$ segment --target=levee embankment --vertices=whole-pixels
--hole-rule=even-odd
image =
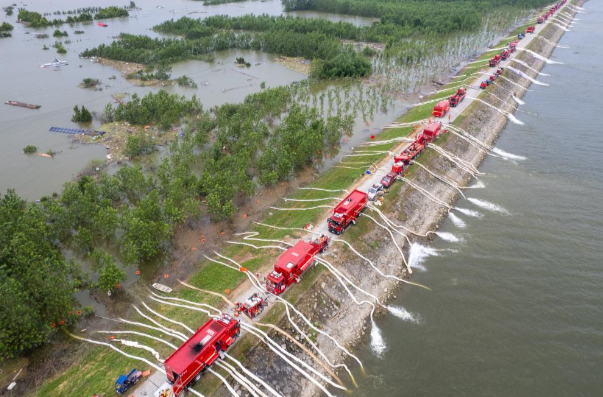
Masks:
[[[287,297],[315,324],[329,333],[349,348],[357,344],[378,340],[378,335],[371,336],[372,325],[370,320],[371,306],[364,304],[358,305],[351,300],[346,292],[332,275],[323,270],[319,278],[308,274],[303,296]],[[437,204],[407,183],[399,183],[386,195],[386,203],[381,209],[385,216],[397,223],[401,223],[421,235],[438,228],[448,214],[448,208]],[[258,344],[254,346],[248,345],[244,347],[247,368],[276,387],[284,396],[311,396],[319,394],[319,390],[277,356]],[[353,242],[363,241],[361,253],[368,258],[384,273],[404,277],[408,276],[397,248],[387,232],[365,218],[347,233],[347,240]],[[380,277],[367,262],[340,243],[333,243],[324,259],[343,264],[339,269],[360,288],[378,296],[381,301],[385,302],[400,290],[401,283],[389,278]],[[478,101],[474,101],[454,123],[481,141],[492,146],[508,121],[502,113]],[[495,99],[489,94],[472,91],[471,95],[490,103],[504,111],[513,113],[517,104],[512,95],[521,99],[531,84],[529,80],[507,69],[503,76],[507,79],[498,79],[497,84],[489,87],[487,91],[501,99]],[[462,187],[472,184],[472,176],[432,150],[428,150],[418,161],[433,172],[446,177]],[[458,192],[423,169],[416,166],[406,174],[416,184],[452,207],[459,197]],[[488,154],[451,134],[437,142],[443,149],[478,167]],[[526,48],[548,58],[565,31],[554,24],[550,24],[539,33],[546,40],[534,39]],[[347,362],[349,366],[358,365],[347,357],[326,338],[313,332],[307,327],[303,327],[333,363]],[[535,79],[546,63],[523,50],[517,57],[531,67],[513,66]],[[270,334],[274,339],[300,357],[304,357],[303,352],[297,346],[276,334]],[[278,325],[292,334],[296,334],[285,316]],[[410,242],[429,243],[429,238],[408,234]],[[403,246],[405,257],[409,257],[409,242],[399,238],[399,244]],[[349,387],[354,387],[344,371],[339,371],[339,375]],[[231,394],[221,387],[214,395],[226,396]],[[367,210],[368,214],[378,220],[378,214]],[[367,299],[360,292],[353,291],[360,298]],[[403,288],[420,288],[405,284]],[[571,9],[565,9],[569,14],[575,14]],[[578,0],[576,4],[581,5],[586,1]],[[381,306],[376,312],[387,310]]]

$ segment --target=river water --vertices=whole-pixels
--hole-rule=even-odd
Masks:
[[[175,86],[161,87],[136,87],[127,82],[116,69],[79,58],[78,54],[87,48],[92,48],[102,43],[108,44],[120,33],[144,34],[154,37],[160,37],[150,28],[166,20],[183,17],[202,18],[212,15],[283,14],[281,0],[253,1],[212,6],[204,6],[202,1],[178,0],[147,0],[136,5],[142,9],[131,12],[131,18],[107,20],[108,28],[97,27],[96,22],[59,26],[70,35],[61,41],[71,40],[71,44],[64,44],[69,53],[59,56],[70,64],[57,70],[40,68],[41,64],[49,62],[58,55],[53,47],[47,51],[41,50],[44,45],[51,47],[57,40],[51,35],[55,28],[29,29],[16,22],[18,11],[16,7],[12,17],[0,12],[0,23],[6,21],[15,26],[12,38],[0,39],[0,101],[14,100],[43,106],[37,110],[0,105],[0,193],[12,187],[23,197],[33,200],[60,190],[63,183],[73,178],[93,159],[104,159],[108,151],[101,145],[81,145],[73,143],[71,137],[65,134],[48,132],[50,127],[83,128],[70,121],[75,105],[83,105],[92,111],[101,113],[107,103],[112,101],[111,95],[121,93],[145,95],[160,88],[189,97],[196,93],[206,109],[226,102],[239,103],[248,94],[260,91],[262,81],[269,87],[280,86],[303,80],[307,77],[273,61],[277,55],[251,51],[226,51],[215,54],[215,62],[189,61],[173,65],[173,78],[186,74],[199,85],[198,89]],[[66,0],[59,2],[27,1],[26,9],[42,13],[71,10],[91,6],[126,5],[130,1],[88,0]],[[360,25],[372,24],[376,19],[309,12],[288,13],[305,17],[322,17],[336,21],[342,20]],[[376,125],[385,125],[398,117],[407,106],[397,102],[389,111],[376,117]],[[37,146],[40,152],[51,150],[59,153],[53,159],[24,155],[21,150],[29,144]],[[80,89],[78,85],[86,77],[101,79],[103,91]],[[242,55],[253,66],[242,71],[234,66],[234,59]],[[50,37],[46,39],[36,39],[35,33],[47,33]],[[366,126],[358,124],[355,133],[367,130]],[[75,35],[74,30],[83,30],[85,34]],[[101,125],[96,121],[90,128],[97,128]],[[67,17],[51,15],[49,19]],[[12,4],[7,1],[2,7]]]
[[[581,21],[559,42],[572,48],[555,50],[552,58],[564,65],[547,65],[543,71],[552,75],[538,79],[551,83],[549,87],[533,86],[524,98],[526,105],[519,108],[532,114],[516,113],[525,126],[508,124],[495,146],[526,158],[523,162],[488,158],[480,170],[488,174],[480,178],[486,188],[469,190],[468,197],[495,203],[508,213],[486,210],[467,200],[459,200],[458,206],[473,209],[483,214],[483,218],[472,218],[456,213],[468,224],[464,229],[456,227],[448,220],[441,229],[463,238],[463,243],[451,244],[438,239],[433,245],[438,256],[430,256],[422,264],[426,270],[416,272],[412,280],[431,287],[432,291],[406,287],[392,303],[405,307],[418,321],[404,321],[389,315],[378,321],[388,348],[381,359],[364,346],[359,353],[370,375],[358,375],[360,386],[352,395],[389,397],[398,396],[601,396],[603,388],[603,217],[603,139],[600,110],[603,82],[600,77],[600,68],[603,63],[603,1],[586,2],[587,13],[576,15]]]

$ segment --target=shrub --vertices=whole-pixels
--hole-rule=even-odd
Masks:
[[[27,145],[23,150],[24,153],[27,154],[32,154],[37,152],[37,147],[33,145]]]
[[[76,122],[91,122],[92,120],[92,116],[90,112],[83,105],[80,111],[77,105],[74,108],[74,114],[71,120],[71,121]]]
[[[199,87],[197,85],[192,79],[185,75],[183,75],[177,79],[178,85],[183,86],[194,88],[195,88]]]
[[[131,157],[135,157],[141,155],[150,153],[155,150],[155,146],[151,139],[141,133],[140,135],[131,135],[127,137],[126,146],[124,152],[127,156]]]
[[[88,78],[84,78],[81,84],[82,87],[87,88],[93,88],[102,83],[100,81],[99,79]]]
[[[3,22],[1,26],[0,24],[0,31],[7,31],[5,32],[11,31],[15,28],[10,24],[6,22]]]
[[[95,19],[104,19],[120,17],[128,17],[129,15],[128,11],[114,6],[112,6],[100,10],[95,16]]]
[[[311,73],[312,77],[320,79],[329,79],[347,77],[363,77],[369,75],[372,69],[370,60],[352,49],[348,48],[329,60],[324,61],[320,60],[313,63],[313,67]]]
[[[62,43],[57,41],[53,46],[57,51],[57,53],[62,54],[68,53],[67,52],[67,51],[63,45]]]
[[[362,54],[367,57],[372,57],[376,55],[377,53],[377,51],[371,47],[367,45],[362,51]]]

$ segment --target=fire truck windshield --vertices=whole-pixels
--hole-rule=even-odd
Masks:
[[[332,218],[329,218],[329,223],[333,224],[338,226],[341,225],[340,222],[337,221]]]

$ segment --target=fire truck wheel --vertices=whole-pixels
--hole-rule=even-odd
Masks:
[[[202,374],[200,373],[196,375],[193,380],[194,383],[198,382],[201,378]]]

